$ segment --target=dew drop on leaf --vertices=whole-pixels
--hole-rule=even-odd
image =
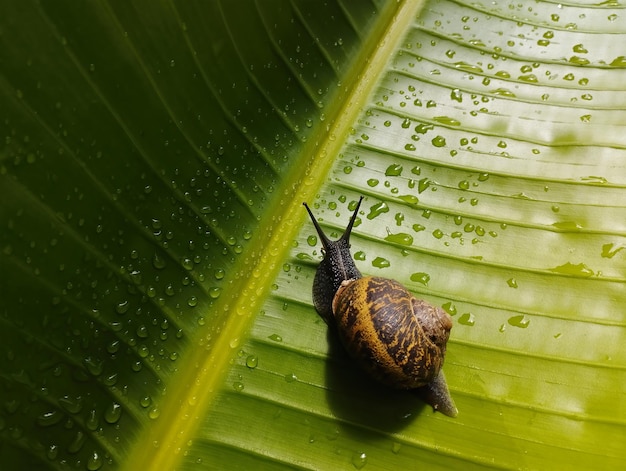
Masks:
[[[416,196],[412,195],[402,195],[398,196],[399,199],[409,204],[418,204],[419,200]]]
[[[362,452],[358,452],[353,455],[352,459],[352,463],[354,467],[358,470],[362,469],[366,466],[367,462],[367,455]]]
[[[442,136],[437,136],[431,140],[432,144],[432,145],[439,148],[443,147],[446,145],[446,141],[444,137]]]
[[[410,277],[411,281],[413,281],[425,285],[423,286],[427,286],[429,281],[430,281],[430,276],[428,273],[422,272],[416,272],[418,273],[413,273]]]
[[[248,355],[246,359],[246,366],[251,369],[253,369],[257,367],[258,365],[258,357],[255,355]]]
[[[218,287],[210,287],[208,291],[209,295],[212,299],[216,299],[219,298],[220,294],[221,294],[222,288]]]
[[[380,215],[381,214],[389,212],[389,208],[387,204],[385,202],[381,202],[372,206],[368,215],[367,214],[367,219],[371,220]]]
[[[372,261],[372,265],[377,268],[386,268],[390,266],[390,262],[386,259],[381,257],[377,257]]]
[[[282,342],[282,340],[283,340],[281,336],[277,334],[271,334],[268,338],[273,341],[276,342]]]
[[[401,165],[397,164],[392,164],[386,169],[385,174],[387,176],[399,176],[402,174],[403,168]]]
[[[413,237],[409,234],[405,233],[401,233],[393,234],[389,232],[385,239],[386,241],[402,245],[408,246],[412,245],[413,241]]]
[[[86,428],[89,430],[94,431],[98,428],[99,424],[99,421],[97,411],[94,409],[92,409],[88,411],[87,416],[85,422]]]
[[[442,307],[446,312],[452,316],[455,316],[457,313],[457,309],[455,305],[451,302],[447,302],[442,305]]]
[[[530,322],[530,318],[529,320],[525,315],[516,315],[518,316],[513,316],[508,319],[508,323],[512,326],[520,328],[527,328]]]
[[[366,259],[366,255],[365,252],[361,251],[357,251],[353,256],[354,259],[359,261],[363,261]]]
[[[121,416],[122,412],[122,406],[116,402],[112,402],[107,408],[104,413],[104,418],[107,423],[112,424],[118,422]]]
[[[87,461],[86,468],[89,471],[96,471],[100,469],[102,467],[103,463],[103,459],[102,459],[97,451],[93,451],[89,457]]]
[[[415,128],[415,132],[419,134],[425,134],[429,131],[434,129],[434,125],[432,124],[420,123],[422,124],[418,124]]]

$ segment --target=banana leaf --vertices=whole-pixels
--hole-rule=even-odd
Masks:
[[[268,0],[264,1],[24,0],[0,5],[0,332],[0,466],[3,470],[330,469],[623,469],[626,464],[626,147],[626,24],[621,3],[481,2],[430,0],[425,2]],[[357,369],[312,306],[311,288],[322,245],[301,203],[307,201],[331,239],[341,235],[360,196],[364,198],[351,241],[357,267],[364,273],[398,279],[415,295],[445,309],[454,321],[443,371],[460,414],[453,419],[433,410],[413,392],[382,387]]]

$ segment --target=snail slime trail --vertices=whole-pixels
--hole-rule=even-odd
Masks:
[[[442,369],[447,343],[452,325],[451,317],[443,310],[415,297],[399,282],[387,278],[361,275],[350,252],[349,238],[363,198],[361,196],[345,231],[338,240],[332,241],[326,236],[308,205],[303,203],[322,242],[322,252],[324,256],[318,267],[314,278],[312,291],[313,303],[317,312],[328,325],[335,328],[342,344],[352,359],[374,379],[390,387],[398,389],[419,389],[420,396],[435,409],[453,418],[459,413],[450,395]]]

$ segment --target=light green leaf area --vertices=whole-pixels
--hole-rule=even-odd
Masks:
[[[624,9],[618,2],[575,3],[272,1],[245,2],[133,1],[69,2],[11,1],[0,7],[0,347],[0,465],[1,469],[300,470],[497,469],[623,469],[626,464],[626,159],[626,63]],[[357,267],[364,273],[398,279],[416,295],[446,309],[454,321],[443,370],[460,414],[454,419],[434,411],[411,392],[390,390],[375,383],[358,370],[312,307],[311,288],[322,245],[301,204],[306,200],[330,237],[340,237],[361,194],[365,196],[351,240]]]

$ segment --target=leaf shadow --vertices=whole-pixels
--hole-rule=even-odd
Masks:
[[[362,371],[348,355],[334,331],[329,328],[327,338],[329,347],[325,373],[327,389],[326,394],[329,405],[333,413],[339,420],[346,432],[361,438],[365,435],[370,436],[374,433],[392,433],[402,429],[412,422],[427,406],[414,391],[392,389],[375,381]]]

